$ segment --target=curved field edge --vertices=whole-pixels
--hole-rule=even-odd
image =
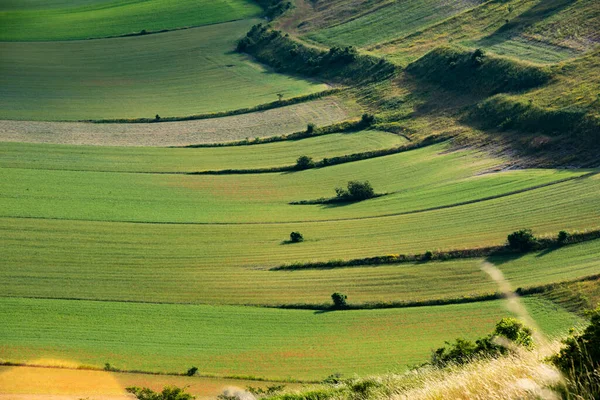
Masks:
[[[294,133],[306,129],[307,124],[313,123],[319,126],[325,126],[341,122],[358,114],[357,107],[335,98],[325,98],[255,113],[211,119],[153,124],[99,124],[71,122],[18,121],[4,120],[0,121],[0,140],[6,142],[63,144],[99,146],[142,146],[160,147],[193,145],[199,143],[223,143],[251,138],[276,136]]]
[[[260,16],[262,9],[250,0],[193,0],[181,0],[174,2],[163,0],[152,0],[148,1],[136,0],[134,1],[116,1],[87,4],[80,1],[71,2],[68,7],[50,7],[42,5],[34,8],[28,7],[21,8],[17,7],[0,8],[0,41],[48,41],[102,38],[161,31],[214,24]]]
[[[110,147],[101,146],[7,143],[0,143],[0,168],[13,168],[81,171],[155,173],[188,173],[200,170],[216,170],[283,167],[295,164],[298,157],[306,155],[318,160],[328,157],[385,149],[405,144],[407,140],[398,135],[380,131],[362,131],[357,132],[333,134],[292,141],[286,141],[253,146],[240,146],[205,148],[184,148]]]
[[[4,95],[0,99],[0,118],[24,120],[79,120],[152,118],[156,116],[193,115],[249,108],[278,100],[278,94],[282,94],[284,99],[321,92],[327,89],[328,85],[297,77],[278,74],[242,55],[234,52],[236,42],[258,19],[250,19],[152,35],[122,38],[64,42],[0,42],[1,62],[0,89]]]
[[[0,332],[4,340],[0,355],[1,359],[21,362],[38,358],[65,359],[89,365],[102,365],[107,362],[118,368],[160,371],[184,371],[191,365],[202,365],[200,373],[247,374],[273,379],[296,377],[303,379],[319,379],[336,372],[366,374],[391,371],[404,371],[407,365],[426,361],[431,349],[454,337],[474,338],[488,332],[499,319],[510,314],[505,308],[504,301],[413,309],[354,311],[315,314],[310,311],[264,309],[243,307],[139,304],[54,300],[0,299],[3,323]],[[578,322],[578,318],[541,299],[523,299],[534,318],[545,332],[556,335]],[[155,329],[157,326],[172,326],[172,329]],[[423,324],[438,328],[423,330]],[[62,318],[58,321],[54,316],[60,311]],[[170,346],[160,345],[167,340]]]

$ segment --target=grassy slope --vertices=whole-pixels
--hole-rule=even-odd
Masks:
[[[476,1],[465,0],[448,2],[437,0],[405,0],[391,3],[387,6],[335,26],[307,34],[306,37],[312,40],[329,45],[347,46],[352,45],[362,47],[389,40],[409,33],[439,21],[454,14],[474,6]]]
[[[585,42],[586,46],[577,45],[572,41],[551,39],[559,32],[570,32],[575,25],[588,26],[596,24],[598,18],[596,10],[597,6],[593,1],[582,1],[573,3],[569,0],[542,1],[538,0],[513,0],[505,2],[488,1],[477,7],[457,15],[431,27],[371,48],[376,53],[387,55],[390,59],[402,65],[406,65],[438,46],[451,43],[459,43],[472,47],[480,47],[500,54],[513,56],[525,60],[543,63],[554,63],[577,55],[580,51],[593,47],[593,30],[587,29],[581,36],[581,41]],[[576,24],[568,22],[577,17],[580,21]],[[564,39],[570,39],[565,33]]]
[[[472,338],[488,332],[499,318],[508,314],[501,301],[473,304],[412,309],[320,313],[304,311],[209,306],[157,305],[51,300],[2,299],[0,310],[3,322],[0,331],[3,342],[0,358],[29,361],[41,358],[64,359],[77,363],[103,365],[106,361],[120,368],[172,371],[183,371],[191,365],[201,365],[200,371],[226,375],[233,374],[311,379],[322,378],[334,372],[366,374],[404,369],[406,365],[424,361],[430,349],[453,337],[460,336]],[[551,312],[548,303],[535,299],[526,299],[525,303],[541,326],[551,333],[566,329],[577,320],[571,315],[559,310]]]
[[[0,199],[0,216],[118,221],[198,223],[248,223],[349,219],[402,213],[455,204],[504,194],[579,176],[582,172],[554,170],[536,170],[514,171],[474,176],[500,162],[472,151],[441,153],[448,145],[441,144],[399,154],[319,169],[297,172],[272,174],[199,176],[163,174],[133,174],[8,168],[2,171],[8,179]],[[335,187],[345,186],[349,180],[369,180],[377,192],[394,194],[364,202],[339,206],[302,206],[287,204],[293,201],[335,196]],[[582,195],[589,196],[596,187],[593,183]],[[567,186],[567,190],[581,186],[572,181],[575,186]],[[223,167],[236,168],[236,163]]]
[[[295,141],[282,142],[260,145],[214,148],[144,148],[73,146],[12,143],[0,143],[0,167],[90,171],[141,172],[190,172],[207,170],[261,168],[293,165],[299,156],[308,155],[317,160],[324,158],[380,149],[385,149],[408,143],[403,137],[391,133],[376,131],[365,131],[356,133],[334,134]]]
[[[188,115],[237,109],[277,100],[277,93],[283,93],[286,98],[323,90],[325,85],[312,83],[302,79],[273,73],[242,55],[232,52],[236,40],[243,35],[256,20],[252,19],[142,37],[107,39],[87,41],[38,43],[0,43],[0,90],[3,94],[0,100],[0,119],[64,120],[147,117]]]
[[[14,3],[0,4],[0,41],[35,41],[97,38],[137,33],[143,30],[152,31],[213,24],[259,16],[262,10],[254,3],[248,0],[180,0],[175,2],[166,0],[126,0],[101,1],[78,0],[73,2],[52,2],[30,1],[15,7]]]
[[[15,251],[14,245],[6,244],[7,255],[6,266],[0,270],[2,294],[12,296],[98,299],[187,303],[272,305],[305,303],[312,304],[327,303],[332,292],[339,291],[348,294],[350,303],[409,301],[418,301],[488,294],[497,291],[496,285],[480,270],[482,259],[471,259],[440,262],[347,268],[328,270],[271,271],[246,265],[242,261],[237,265],[224,262],[203,263],[195,252],[179,248],[174,250],[163,248],[150,251],[132,249],[139,247],[139,238],[135,243],[115,234],[112,243],[102,234],[95,235],[88,234],[75,242],[71,249],[49,243],[42,235],[34,233],[32,238],[38,240],[37,247],[24,240],[24,235],[8,231],[13,237],[11,242],[23,244],[20,252]],[[551,252],[533,253],[518,259],[494,257],[489,260],[497,265],[514,288],[526,287],[579,278],[597,273],[600,263],[597,257],[600,241],[570,246]],[[70,233],[58,232],[63,238],[83,234],[82,230]],[[98,240],[99,245],[84,245],[79,242],[83,240]],[[81,261],[77,251],[88,255],[85,261]],[[30,224],[24,223],[23,230],[33,230]],[[185,243],[192,246],[193,240]]]

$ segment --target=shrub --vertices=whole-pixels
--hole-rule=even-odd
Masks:
[[[193,376],[197,373],[198,369],[197,367],[193,366],[191,368],[187,370],[186,375],[189,376]]]
[[[264,388],[248,386],[246,390],[257,398],[268,397],[274,396],[280,393],[285,389],[285,385],[271,385]]]
[[[558,234],[557,240],[560,245],[561,245],[565,244],[568,240],[570,236],[569,233],[563,230],[561,230]]]
[[[341,293],[336,292],[331,295],[334,305],[335,308],[346,308],[347,306],[347,296]]]
[[[296,170],[303,170],[307,169],[312,168],[316,165],[315,164],[312,158],[307,156],[302,156],[297,159],[295,167]]]
[[[590,325],[580,334],[575,334],[570,336],[563,342],[565,346],[555,355],[550,358],[550,361],[565,373],[573,378],[582,377],[591,374],[596,370],[600,369],[600,307],[592,313]]]
[[[365,113],[364,113],[361,118],[361,124],[364,126],[368,126],[372,125],[375,121],[375,116],[371,114]]]
[[[314,133],[315,127],[316,127],[315,124],[311,123],[310,122],[307,126],[306,132],[307,134],[311,134]]]
[[[156,114],[155,116],[155,120],[158,121],[162,120],[160,119],[162,118],[158,115],[160,114]]]
[[[347,186],[349,195],[351,199],[356,200],[363,200],[368,199],[374,197],[375,193],[372,187],[368,181],[363,182],[355,181],[350,181]]]
[[[521,252],[526,252],[532,250],[536,244],[536,240],[531,230],[529,229],[522,229],[512,233],[508,235],[507,239],[509,248]]]
[[[167,386],[159,393],[155,392],[149,388],[129,387],[126,388],[126,391],[135,395],[137,399],[142,400],[192,400],[196,398],[190,394],[185,393],[185,389],[178,388],[173,386]]]
[[[424,261],[428,261],[432,260],[433,256],[433,253],[430,251],[426,251],[423,256],[422,259]]]
[[[303,241],[304,240],[303,235],[299,232],[291,232],[290,237],[290,242],[293,243],[298,243]]]
[[[435,366],[442,367],[450,363],[463,364],[470,361],[474,358],[483,356],[492,357],[507,353],[510,350],[496,339],[500,337],[507,339],[517,345],[527,348],[531,348],[533,344],[532,331],[514,318],[504,318],[496,324],[494,331],[490,334],[473,342],[461,338],[457,338],[454,343],[446,342],[446,346],[437,349],[432,354],[430,363]]]

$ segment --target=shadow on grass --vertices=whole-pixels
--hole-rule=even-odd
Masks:
[[[520,253],[514,252],[516,253],[511,253],[492,255],[486,257],[485,261],[486,261],[495,265],[500,265],[511,262],[517,260],[521,258],[528,253],[524,252]]]

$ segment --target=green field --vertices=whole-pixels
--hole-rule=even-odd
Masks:
[[[408,143],[406,139],[401,136],[386,132],[376,131],[357,132],[334,134],[294,141],[286,141],[260,145],[205,148],[143,148],[49,145],[17,143],[0,143],[0,168],[29,168],[45,170],[98,171],[121,172],[190,172],[210,170],[263,168],[287,166],[295,164],[298,157],[308,155],[317,160],[325,158],[375,150],[391,148]]]
[[[147,36],[70,42],[0,42],[0,93],[0,118],[28,120],[69,120],[125,118],[182,116],[238,109],[276,101],[278,92],[286,98],[322,91],[327,85],[275,73],[252,61],[246,56],[233,52],[236,40],[243,36],[258,19],[248,19],[197,28]]]
[[[135,33],[145,30],[149,32],[214,24],[259,16],[262,10],[254,3],[248,0],[179,0],[175,2],[166,0],[82,0],[70,1],[56,0],[46,1],[38,0],[18,1],[5,0],[0,3],[0,41],[34,41],[100,38]]]
[[[478,1],[466,0],[454,1],[450,2],[437,0],[406,0],[397,1],[358,18],[324,29],[305,35],[309,39],[329,45],[346,46],[350,45],[363,47],[406,35],[423,28],[476,5]]]
[[[2,171],[8,182],[0,196],[0,216],[130,222],[197,223],[228,223],[232,224],[352,219],[393,215],[455,205],[512,193],[554,183],[548,190],[556,191],[566,186],[567,191],[587,183],[586,190],[578,195],[594,196],[597,185],[595,178],[562,183],[556,182],[577,177],[583,173],[560,170],[536,170],[512,171],[474,176],[500,162],[473,151],[443,152],[448,146],[442,144],[407,152],[307,171],[263,174],[200,176],[169,174],[137,174],[79,171],[76,163],[71,166],[76,171],[7,168]],[[290,205],[289,202],[335,196],[334,188],[345,186],[349,180],[368,180],[378,192],[391,194],[379,198],[359,203],[337,206],[309,205]],[[240,147],[238,154],[248,153],[249,160],[256,156],[261,146]],[[271,166],[268,162],[254,158],[254,167]],[[216,165],[221,168],[238,168],[237,163]],[[533,190],[533,196],[544,195],[543,189]],[[185,170],[204,170],[200,165]],[[130,159],[126,156],[118,158],[129,164]],[[158,159],[153,168],[162,168]],[[197,149],[177,149],[194,153]],[[219,149],[231,153],[231,148]]]
[[[40,358],[60,359],[83,364],[102,366],[107,362],[119,368],[177,372],[184,371],[191,365],[199,365],[201,372],[225,375],[247,375],[303,379],[318,379],[337,372],[349,375],[405,370],[406,365],[425,361],[431,348],[442,345],[444,341],[457,336],[472,338],[487,333],[500,318],[509,315],[501,301],[453,306],[430,307],[411,309],[315,313],[311,311],[209,306],[161,305],[30,299],[0,299],[0,315],[3,323],[0,327],[1,348],[0,357],[17,361],[33,361]],[[540,299],[524,299],[525,304],[534,318],[547,333],[554,334],[578,322],[577,318]]]

